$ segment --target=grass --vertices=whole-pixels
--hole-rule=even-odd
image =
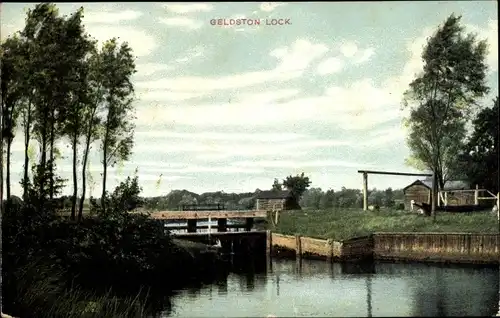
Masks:
[[[334,209],[330,210],[318,210],[284,211],[280,213],[278,225],[271,230],[288,235],[299,235],[340,241],[355,237],[363,236],[378,232],[458,232],[481,233],[498,233],[498,228],[497,216],[489,211],[469,213],[450,213],[446,212],[438,213],[434,223],[432,217],[427,217],[408,212],[385,209],[378,211],[364,211],[360,209]]]
[[[108,317],[112,318],[131,317],[144,317],[146,312],[145,301],[148,297],[149,291],[139,290],[135,297],[118,297],[110,290],[103,294],[85,291],[77,287],[64,287],[59,278],[64,274],[54,269],[42,262],[35,262],[16,270],[15,276],[15,290],[16,298],[12,304],[15,308],[8,308],[21,317],[49,317],[53,318],[62,317]]]

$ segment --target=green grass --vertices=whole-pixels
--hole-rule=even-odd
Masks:
[[[106,293],[102,294],[86,291],[76,287],[64,288],[60,278],[63,273],[53,269],[48,265],[42,262],[35,262],[15,270],[15,292],[16,296],[13,311],[18,311],[19,316],[46,317],[54,318],[61,317],[108,317],[112,318],[133,317],[144,317],[146,312],[145,301],[148,296],[149,290],[139,290],[136,296],[124,298],[118,297],[110,290]]]
[[[290,235],[300,235],[325,239],[344,240],[355,237],[368,235],[374,232],[458,232],[481,233],[498,233],[498,224],[496,215],[488,211],[469,213],[438,213],[434,223],[432,217],[427,217],[408,212],[385,209],[378,211],[363,211],[359,209],[333,209],[331,210],[319,210],[285,211],[281,212],[278,225],[271,229],[279,233]]]

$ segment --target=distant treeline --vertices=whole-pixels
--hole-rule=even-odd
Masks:
[[[261,190],[257,188],[254,192],[240,193],[226,193],[222,191],[199,194],[185,190],[174,190],[164,196],[144,198],[144,208],[147,210],[177,210],[180,206],[196,204],[201,205],[223,203],[226,209],[234,210],[243,209],[254,209],[257,195]],[[330,190],[324,191],[320,188],[312,188],[305,191],[300,200],[300,204],[302,208],[314,208],[318,209],[337,208],[361,208],[363,203],[362,191],[358,189],[348,189],[344,187],[339,191]],[[398,201],[403,199],[403,191],[399,189],[395,191],[389,188],[385,190],[370,189],[368,200],[370,204],[389,207],[395,206]]]

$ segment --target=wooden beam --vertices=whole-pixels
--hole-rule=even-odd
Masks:
[[[476,188],[474,194],[474,204],[477,205],[479,204],[478,200],[479,194],[478,196],[479,192],[479,187],[476,183]]]
[[[487,191],[484,189],[459,189],[455,190],[452,189],[448,190],[440,190],[439,192],[445,193],[452,192],[474,192],[478,191],[476,192]]]
[[[362,170],[358,170],[358,173],[369,174],[374,174],[389,175],[408,176],[424,176],[431,177],[432,175],[433,174],[415,173],[406,173],[396,172],[378,171]]]
[[[366,172],[364,173],[363,174],[363,210],[366,211],[367,211],[368,207],[367,193],[368,187],[368,173]]]
[[[221,232],[209,233],[213,237],[237,237],[254,236],[267,235],[267,231],[251,231],[249,232],[243,231],[239,232]],[[210,235],[206,232],[197,232],[195,233],[172,233],[172,236],[181,238],[184,237],[191,237],[206,236]]]
[[[166,211],[156,212],[150,213],[150,217],[155,219],[176,220],[201,219],[208,219],[209,217],[212,219],[224,219],[253,218],[267,218],[267,211],[260,211],[252,210],[240,211],[234,210],[236,211]]]
[[[187,230],[189,226],[185,225],[169,225],[171,226],[166,226],[165,229],[170,230]],[[228,229],[244,229],[246,225],[244,224],[227,224],[226,227]],[[197,231],[199,229],[205,229],[209,230],[215,228],[217,228],[217,226],[201,225],[197,225],[196,227]]]

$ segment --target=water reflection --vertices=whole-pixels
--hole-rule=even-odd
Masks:
[[[185,317],[265,317],[272,314],[279,317],[302,316],[368,317],[377,316],[471,316],[492,315],[496,313],[498,304],[498,268],[471,268],[414,264],[363,263],[341,264],[307,260],[273,260],[269,267],[264,260],[264,266],[247,266],[247,271],[241,270],[237,273],[232,273],[225,279],[216,283],[212,286],[206,286],[195,292],[189,289],[181,291],[172,298],[173,307],[170,316]],[[164,318],[170,314],[164,313]]]

